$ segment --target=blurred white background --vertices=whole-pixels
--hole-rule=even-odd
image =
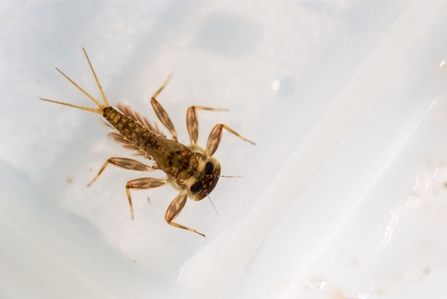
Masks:
[[[445,1],[129,1],[1,1],[0,12],[0,298],[433,298],[446,298],[443,282],[447,280],[447,186],[447,36],[447,6]],[[159,98],[176,126],[182,142],[189,142],[185,126],[186,109],[192,105],[229,108],[229,112],[199,112],[200,142],[203,146],[214,123],[224,123],[258,144],[254,147],[226,133],[215,155],[222,164],[222,174],[244,177],[221,180],[211,195],[219,215],[207,200],[188,203],[177,221],[207,234],[205,238],[166,225],[163,215],[176,192],[170,187],[134,192],[135,220],[131,220],[124,187],[128,180],[149,175],[110,167],[91,188],[85,187],[109,156],[132,156],[106,136],[109,130],[95,114],[38,101],[39,96],[91,107],[92,103],[53,69],[57,66],[95,96],[100,96],[81,50],[85,46],[110,102],[125,102],[155,121],[148,99],[170,73],[175,76]],[[163,173],[150,173],[157,178]]]

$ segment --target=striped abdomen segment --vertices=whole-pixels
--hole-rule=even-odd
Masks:
[[[143,125],[134,119],[118,111],[114,108],[109,106],[103,109],[103,117],[106,118],[110,125],[116,129],[121,135],[124,138],[131,144],[139,148],[144,152],[148,152],[154,145],[156,140],[159,135],[158,133]]]

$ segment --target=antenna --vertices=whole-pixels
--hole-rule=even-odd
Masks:
[[[219,215],[211,199],[209,195],[206,196],[210,199],[209,200],[213,207],[217,216],[219,216]]]

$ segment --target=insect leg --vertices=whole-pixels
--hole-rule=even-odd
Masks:
[[[254,145],[256,145],[255,143],[249,140],[237,133],[225,124],[217,124],[212,130],[209,136],[207,143],[206,151],[207,151],[209,155],[213,155],[214,153],[217,149],[220,143],[222,136],[223,131],[222,130],[224,129],[235,135],[241,139],[250,143]]]
[[[165,219],[168,224],[178,228],[184,229],[198,234],[204,237],[205,237],[205,235],[199,232],[194,229],[190,228],[174,222],[172,222],[180,213],[184,207],[187,199],[187,194],[183,192],[182,192],[172,201],[167,210],[165,215]]]
[[[198,110],[219,111],[226,111],[229,109],[208,108],[209,107],[196,106],[192,106],[188,108],[187,113],[186,122],[187,128],[190,138],[191,144],[197,144],[198,136],[198,120],[196,114],[196,109]]]
[[[141,178],[132,180],[126,183],[126,192],[130,206],[131,214],[132,219],[134,219],[134,212],[130,191],[130,189],[149,189],[159,187],[164,185],[167,183],[165,179],[150,178],[146,177],[147,178]]]
[[[163,84],[154,94],[151,98],[151,104],[155,112],[157,117],[164,126],[168,129],[172,136],[173,140],[177,141],[177,133],[175,128],[166,111],[156,99],[157,95],[158,96],[168,83],[172,77],[173,76],[169,76],[165,82]]]
[[[113,157],[111,158],[110,158],[104,163],[102,167],[98,173],[92,180],[88,185],[89,188],[97,179],[100,175],[105,169],[109,163],[122,168],[131,170],[142,171],[150,171],[154,170],[153,168],[149,166],[135,160],[127,158]]]

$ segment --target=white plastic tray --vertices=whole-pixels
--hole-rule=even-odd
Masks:
[[[398,2],[394,1],[270,2],[160,1],[152,2],[6,2],[0,2],[0,89],[2,93],[0,116],[0,298],[438,298],[447,296],[443,283],[447,278],[447,188],[447,37],[447,9],[445,1]],[[83,105],[92,104],[52,68],[56,65],[93,94],[99,96],[80,47],[86,48],[110,102],[124,101],[154,121],[148,98],[171,72],[174,78],[159,98],[173,120],[184,143],[188,141],[185,125],[186,108],[192,105],[230,108],[230,112],[199,112],[201,145],[214,124],[222,121],[258,144],[254,147],[226,133],[215,156],[221,161],[224,175],[244,176],[238,179],[221,179],[211,196],[219,214],[215,214],[210,202],[188,202],[178,221],[207,234],[207,239],[171,227],[164,222],[164,212],[177,193],[169,187],[133,193],[136,220],[131,220],[124,187],[127,180],[147,175],[109,167],[91,188],[85,187],[107,158],[131,154],[105,137],[108,130],[94,114],[38,101],[41,96]]]

